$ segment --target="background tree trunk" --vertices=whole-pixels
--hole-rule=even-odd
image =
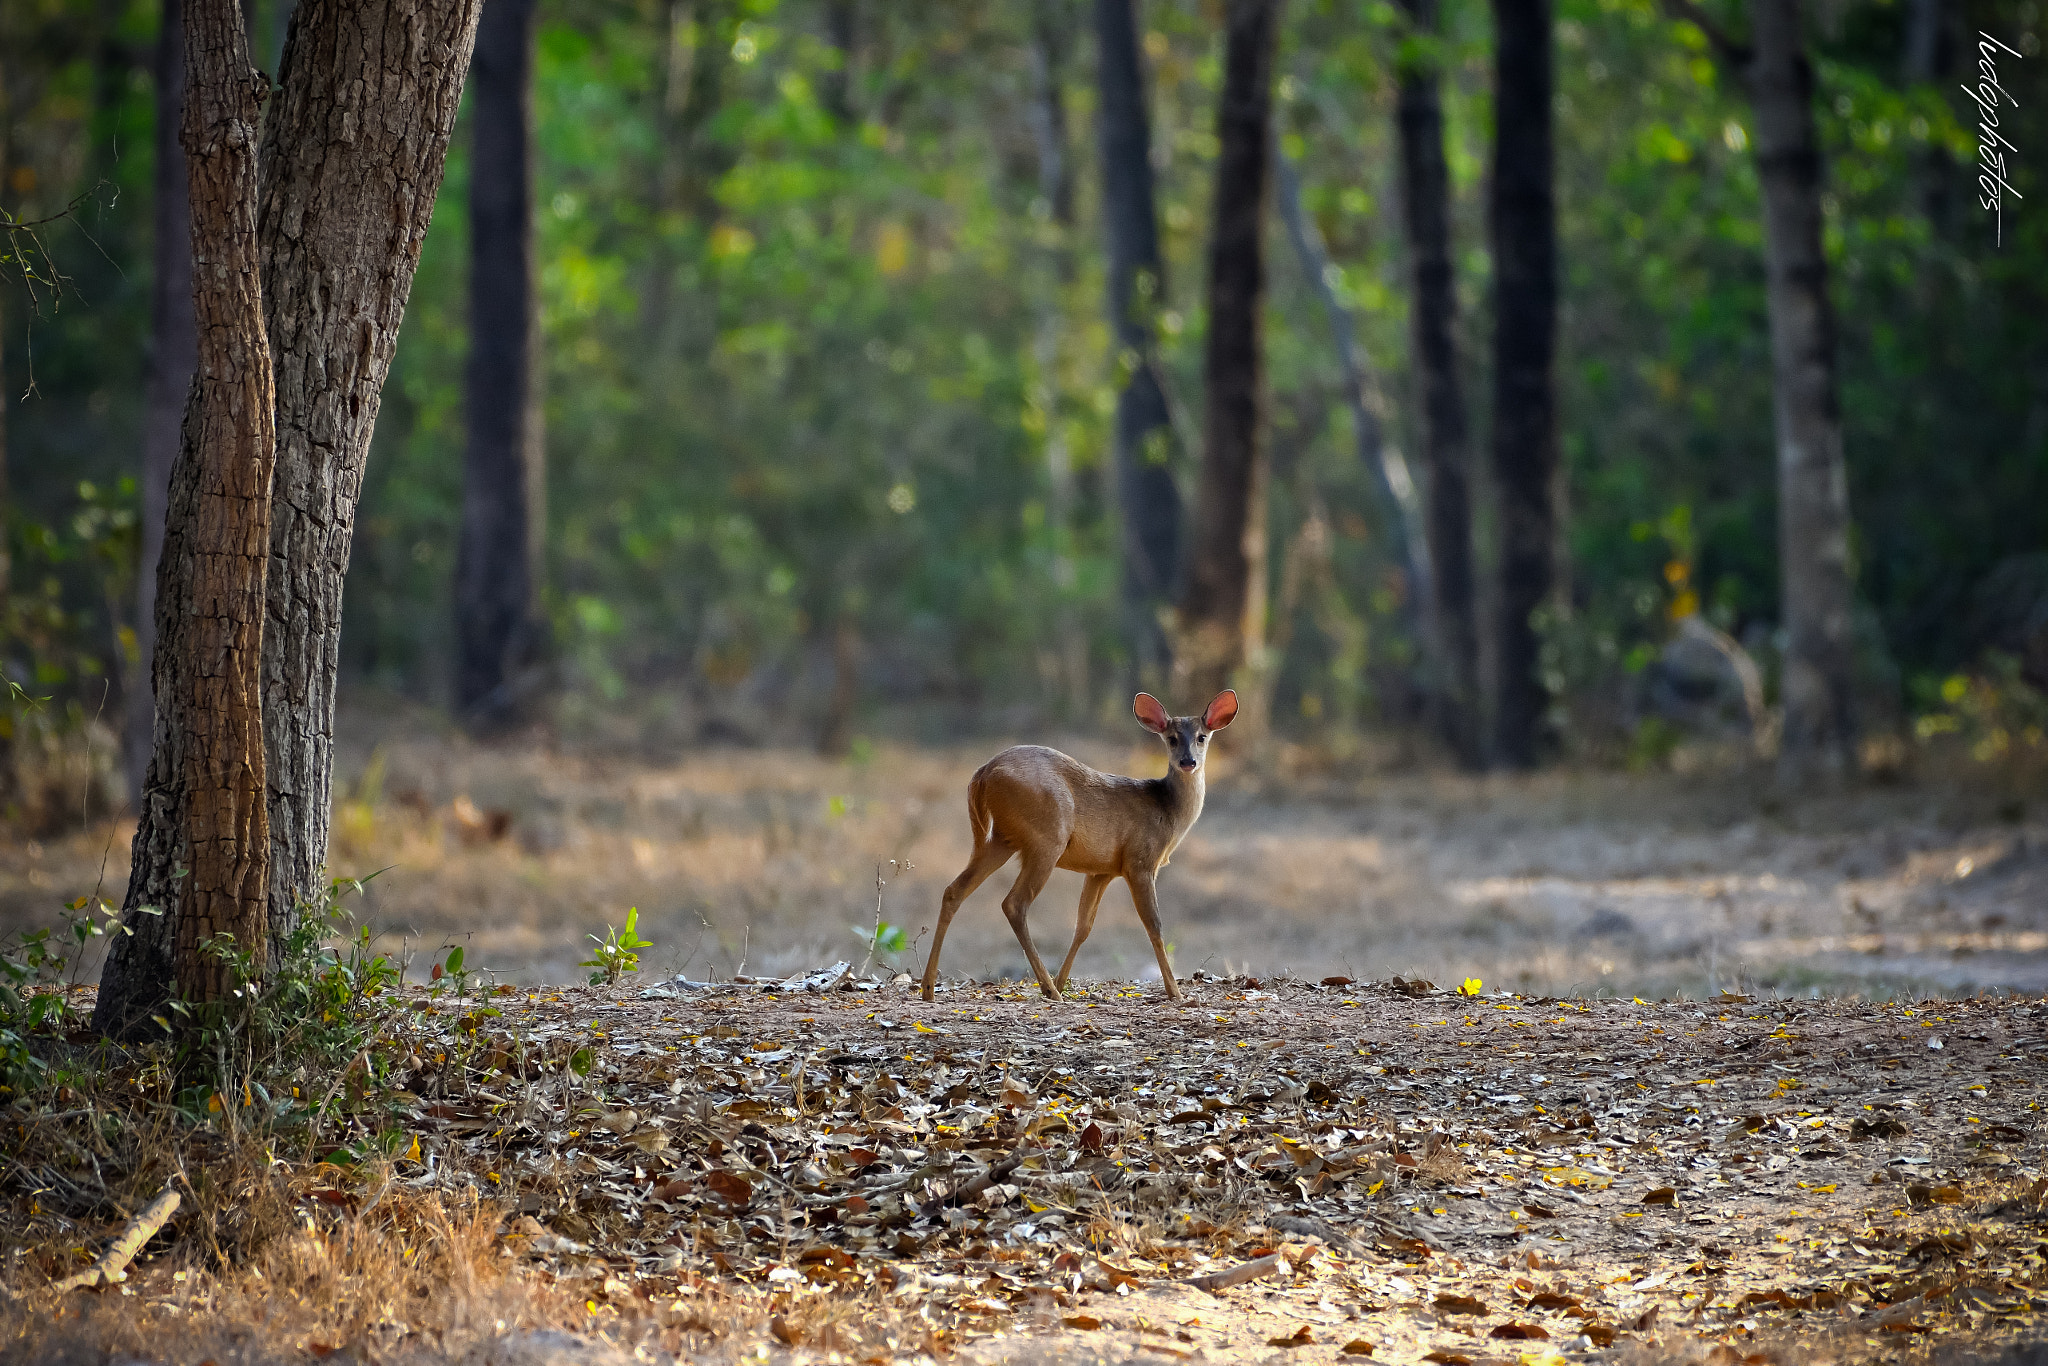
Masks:
[[[1205,347],[1205,446],[1182,609],[1179,647],[1187,674],[1186,698],[1204,700],[1231,683],[1233,675],[1259,653],[1264,638],[1266,460],[1263,445],[1263,313],[1266,276],[1263,237],[1272,183],[1273,142],[1271,88],[1281,0],[1231,0],[1227,6],[1223,82],[1218,111],[1219,154],[1209,257],[1209,316]]]
[[[1065,95],[1075,33],[1073,0],[1034,0],[1032,54],[1033,94],[1028,116],[1037,154],[1038,195],[1045,207],[1047,277],[1039,303],[1034,355],[1046,411],[1047,526],[1051,544],[1052,587],[1057,599],[1053,614],[1054,640],[1046,643],[1042,658],[1048,661],[1059,706],[1070,716],[1085,716],[1089,706],[1089,655],[1087,635],[1070,602],[1077,578],[1074,554],[1075,479],[1063,407],[1062,368],[1066,350],[1065,306],[1077,274],[1074,250],[1075,187]]]
[[[1166,282],[1158,235],[1146,84],[1136,0],[1096,0],[1100,154],[1108,245],[1108,313],[1118,346],[1115,439],[1116,490],[1122,534],[1123,594],[1137,677],[1158,687],[1171,667],[1171,651],[1160,621],[1160,611],[1173,601],[1179,574],[1182,500],[1172,467],[1172,420],[1158,375],[1153,319],[1165,295]]]
[[[1430,668],[1438,653],[1430,606],[1434,599],[1433,578],[1422,499],[1400,448],[1385,437],[1385,398],[1370,359],[1358,343],[1355,318],[1332,284],[1331,263],[1319,229],[1303,208],[1298,169],[1283,152],[1275,161],[1278,206],[1306,277],[1328,316],[1352,420],[1359,461],[1374,476],[1386,506],[1407,583],[1403,611]],[[1289,567],[1314,561],[1319,578],[1330,568],[1327,518],[1319,506],[1305,522],[1297,544],[1309,558],[1289,553]],[[1291,621],[1288,591],[1283,585],[1280,618],[1284,627]],[[1275,645],[1284,656],[1286,642],[1276,639]]]
[[[1768,305],[1774,374],[1774,408],[1779,470],[1779,532],[1783,623],[1787,637],[1781,687],[1784,713],[1779,776],[1796,783],[1820,774],[1839,775],[1853,767],[1855,739],[1846,467],[1835,370],[1834,323],[1822,245],[1821,164],[1812,111],[1813,77],[1803,46],[1797,0],[1754,0],[1750,86],[1756,114],[1758,166],[1764,195]]]
[[[1427,608],[1437,648],[1432,662],[1431,701],[1435,726],[1461,765],[1471,769],[1481,762],[1477,632],[1471,522],[1471,457],[1456,345],[1456,307],[1439,63],[1434,50],[1438,24],[1436,0],[1403,0],[1414,35],[1428,46],[1420,59],[1402,64],[1398,74],[1397,116],[1403,208],[1412,279],[1411,324],[1425,466],[1428,473],[1428,537],[1433,596]]]
[[[823,73],[820,82],[820,102],[842,131],[850,130],[855,118],[852,99],[853,75],[858,21],[855,0],[826,0],[827,43],[838,52],[840,61],[836,69]]]
[[[1555,570],[1557,449],[1556,370],[1556,245],[1552,122],[1553,18],[1550,0],[1494,0],[1496,71],[1496,151],[1490,202],[1495,284],[1495,374],[1492,464],[1498,501],[1500,546],[1497,639],[1498,689],[1493,748],[1495,761],[1513,767],[1531,767],[1537,759],[1549,696],[1539,675],[1539,640],[1532,616],[1554,594]]]
[[[475,35],[482,0],[301,0],[291,21],[278,91],[266,118],[260,223],[267,332],[276,358],[277,463],[273,487],[262,682],[271,846],[269,921],[273,943],[294,924],[296,904],[321,895],[331,808],[333,715],[343,586],[371,433],[436,195]],[[171,917],[130,917],[135,934],[113,941],[94,1021],[106,1033],[144,1029],[169,992]],[[176,793],[153,759],[134,848],[127,906],[167,906],[180,860],[177,827],[168,818]],[[168,548],[159,580],[159,623],[190,582]]]
[[[469,724],[486,730],[518,720],[540,645],[538,596],[543,517],[543,452],[534,371],[537,319],[534,299],[531,76],[534,40],[535,0],[491,0],[479,27],[474,61],[471,178],[470,348],[465,375],[467,431],[462,519],[455,584],[457,706]]]
[[[140,551],[135,619],[139,660],[134,685],[127,690],[126,755],[131,794],[141,794],[154,736],[154,695],[151,675],[156,634],[155,596],[172,466],[179,448],[181,420],[196,364],[197,335],[194,320],[190,205],[185,156],[178,135],[185,85],[182,0],[164,0],[155,61],[154,255],[151,306],[152,345],[147,380],[142,446]]]

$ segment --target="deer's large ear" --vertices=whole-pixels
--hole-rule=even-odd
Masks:
[[[1202,723],[1205,728],[1212,731],[1221,729],[1230,724],[1238,710],[1238,700],[1234,691],[1226,689],[1215,697],[1204,712]]]
[[[1162,704],[1149,694],[1141,692],[1134,698],[1134,713],[1141,724],[1147,729],[1156,733],[1163,733],[1169,728],[1170,718]]]

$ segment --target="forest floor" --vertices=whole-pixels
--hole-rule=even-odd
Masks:
[[[1424,987],[1237,980],[1189,982],[1181,1005],[1134,984],[1097,984],[1060,1003],[1015,986],[956,986],[925,1005],[904,981],[830,993],[737,984],[494,993],[496,1015],[415,989],[395,1044],[412,1055],[365,1104],[396,1126],[392,1160],[271,1161],[266,1188],[281,1217],[250,1283],[209,1274],[191,1247],[139,1263],[122,1293],[54,1318],[32,1287],[81,1261],[118,1226],[10,1217],[8,1282],[31,1296],[2,1323],[5,1360],[603,1362],[641,1360],[1077,1362],[1263,1361],[1775,1363],[1986,1360],[2012,1349],[2048,1350],[2048,1181],[2042,1181],[2048,1004],[2007,997],[1902,1005],[1722,998],[1710,1001],[1562,1000]],[[366,1245],[422,1260],[436,1240],[467,1245],[455,1272],[365,1310],[343,1274]],[[31,1153],[74,1117],[10,1114]]]
[[[894,972],[919,963],[940,888],[966,859],[965,779],[995,746],[873,749],[853,763],[788,751],[478,746],[413,715],[342,717],[335,870],[378,875],[357,907],[380,941],[428,962],[459,943],[488,995],[462,1003],[418,986],[379,1046],[392,1060],[345,1151],[239,1150],[230,1128],[172,1139],[151,1166],[193,1179],[184,1238],[140,1261],[127,1287],[54,1317],[33,1287],[82,1263],[123,1221],[12,1193],[0,1215],[0,1284],[31,1296],[0,1312],[0,1360],[581,1362],[675,1353],[685,1360],[1292,1361],[1945,1361],[2047,1346],[2042,1087],[2048,1072],[2048,806],[1990,770],[1785,802],[1743,770],[1486,778],[1372,771],[1283,747],[1213,759],[1209,809],[1162,879],[1163,913],[1188,1001],[1169,1006],[1121,889],[1079,962],[1075,1000],[1039,999],[998,907],[1002,874],[966,908],[947,940],[941,996],[926,1006]],[[118,823],[55,839],[0,839],[0,932],[48,923],[55,904],[97,889],[118,903],[129,828]],[[0,1112],[22,1159],[91,1149],[96,1098]],[[624,987],[570,987],[589,943],[633,907],[653,948]],[[883,865],[879,915],[906,935],[862,990],[806,991],[781,980],[865,955]],[[1036,907],[1041,951],[1063,947],[1079,883],[1060,873]],[[1157,748],[1055,741],[1103,768],[1157,772]],[[1197,1280],[1251,1264],[1267,1274],[1214,1290]]]

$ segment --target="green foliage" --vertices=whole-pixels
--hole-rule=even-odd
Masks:
[[[910,944],[905,927],[882,921],[871,927],[849,926],[850,930],[870,956],[891,956],[908,951]]]
[[[174,1071],[183,1081],[179,1104],[195,1120],[225,1113],[232,1123],[248,1116],[285,1127],[316,1121],[333,1110],[354,1069],[388,1065],[372,1048],[393,1009],[386,996],[402,979],[402,965],[376,948],[369,927],[357,925],[343,898],[362,889],[364,879],[334,879],[318,904],[303,905],[267,972],[259,970],[263,946],[241,946],[224,934],[201,948],[230,967],[232,987],[220,1000],[206,1003],[172,1000],[158,1020],[176,1048]]]
[[[72,999],[87,950],[96,942],[127,931],[116,909],[102,898],[82,896],[61,908],[61,929],[38,928],[19,932],[12,943],[0,949],[0,1089],[18,1093],[32,1090],[47,1079],[48,1065],[31,1046],[34,1035],[61,1036],[80,1023]]]
[[[547,604],[574,722],[605,720],[646,689],[689,691],[703,710],[749,712],[754,734],[780,739],[819,701],[834,640],[851,630],[864,674],[929,714],[937,701],[1096,718],[1128,679],[1109,431],[1120,365],[1105,328],[1091,44],[1083,37],[1061,77],[1075,212],[1064,222],[1038,183],[1031,6],[859,7],[853,54],[838,51],[824,0],[712,0],[678,9],[553,0],[543,11],[535,71],[537,214],[549,462]],[[1777,616],[1776,471],[1756,154],[1749,103],[1694,31],[1650,0],[1560,0],[1557,28],[1562,422],[1572,599],[1546,621],[1546,670],[1569,724],[1625,746],[1612,701],[1671,629],[1676,559],[1702,614],[1766,657]],[[2040,547],[2048,452],[2034,379],[2048,363],[2048,219],[2019,211],[1996,248],[1971,193],[1973,136],[1946,83],[1901,82],[1905,5],[1856,6],[1816,21],[1812,37],[1859,589],[1876,640],[1912,675],[1969,669],[1987,642],[1957,605],[2005,559]],[[59,715],[120,667],[133,624],[129,574],[81,549],[78,481],[112,491],[133,468],[147,327],[150,91],[136,75],[156,6],[10,6],[0,24],[27,188],[0,187],[10,213],[41,217],[105,180],[82,223],[107,254],[64,248],[76,294],[34,325],[36,396],[27,398],[23,299],[1,296],[15,569],[0,659]],[[1491,19],[1479,0],[1450,0],[1439,39],[1421,43],[1392,4],[1290,6],[1276,89],[1280,132],[1390,405],[1389,435],[1417,450],[1393,109],[1395,64],[1429,59],[1443,71],[1463,344],[1475,435],[1487,432],[1485,179],[1491,136]],[[1357,457],[1324,318],[1276,231],[1266,353],[1273,468],[1267,515],[1274,725],[1300,735],[1411,720],[1416,654],[1390,521]],[[352,675],[437,700],[446,677],[461,469],[469,166],[458,135],[386,393],[351,558],[344,662]],[[1163,0],[1144,8],[1165,277],[1149,313],[1178,432],[1158,453],[1193,488],[1220,49],[1213,4]],[[2014,145],[2048,146],[2048,90],[2032,57],[2007,71]],[[1683,552],[1659,527],[1679,508],[1689,512]],[[258,0],[259,27],[272,45],[283,9]],[[2035,163],[2020,157],[2016,189],[2037,203]]]
[[[1914,735],[1923,742],[1959,744],[1973,759],[1983,764],[2019,756],[2048,757],[2048,698],[2022,678],[2018,661],[2005,654],[1990,652],[1984,671],[1916,680],[1913,689],[1920,707],[1914,722]]]
[[[592,959],[582,961],[579,965],[592,969],[588,979],[592,985],[615,986],[621,977],[640,970],[639,951],[652,947],[652,943],[637,937],[637,907],[629,909],[623,930],[607,925],[606,934],[586,936],[597,946]]]

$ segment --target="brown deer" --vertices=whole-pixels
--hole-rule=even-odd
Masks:
[[[1079,950],[1092,930],[1101,897],[1113,878],[1124,877],[1157,957],[1168,999],[1181,999],[1161,933],[1155,879],[1199,816],[1204,802],[1203,765],[1211,733],[1228,725],[1239,709],[1235,692],[1219,692],[1200,717],[1169,717],[1160,701],[1142,692],[1133,701],[1138,722],[1161,737],[1170,755],[1166,777],[1146,780],[1100,773],[1053,748],[1020,745],[1003,751],[975,772],[968,787],[968,810],[975,848],[967,866],[946,889],[922,983],[923,1000],[932,1001],[941,948],[949,925],[965,898],[1015,854],[1022,855],[1019,875],[1003,902],[1004,912],[1046,997],[1061,996]],[[1049,974],[1028,933],[1027,913],[1056,866],[1087,876],[1079,902],[1075,937],[1056,980]]]

